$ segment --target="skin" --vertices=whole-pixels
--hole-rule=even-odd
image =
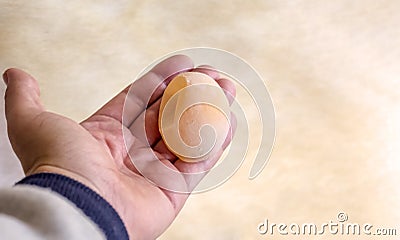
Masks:
[[[91,116],[82,122],[78,123],[66,117],[46,111],[41,102],[38,83],[32,76],[19,69],[9,69],[2,75],[7,87],[5,95],[5,105],[8,133],[11,144],[20,161],[26,175],[44,172],[63,174],[81,182],[95,191],[108,201],[120,215],[131,239],[154,239],[161,235],[172,222],[182,208],[189,194],[175,193],[161,188],[151,183],[138,172],[132,163],[128,152],[139,161],[160,161],[167,166],[179,172],[199,172],[207,170],[215,164],[223,150],[206,161],[195,163],[187,163],[178,159],[167,149],[160,136],[157,123],[160,98],[172,74],[183,71],[198,71],[209,75],[215,79],[224,90],[230,102],[235,93],[234,85],[226,79],[220,79],[218,73],[208,66],[204,66],[193,69],[193,62],[186,56],[178,55],[167,59],[156,66],[149,72],[122,91]],[[183,177],[179,179],[163,179],[167,181],[181,181],[186,185],[189,192],[195,187],[199,180],[192,181]],[[122,119],[123,107],[130,87],[134,94],[129,94],[127,101],[132,101],[133,106]],[[143,126],[142,117],[145,111],[147,139],[137,132],[138,126]],[[229,144],[232,134],[232,130],[224,143],[224,148]],[[144,139],[150,142],[150,147],[143,143]],[[151,88],[158,86],[154,94]],[[124,135],[127,141],[125,146]]]

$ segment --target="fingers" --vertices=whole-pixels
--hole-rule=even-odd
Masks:
[[[159,110],[161,99],[159,99],[144,111],[140,115],[131,125],[129,129],[134,136],[141,141],[145,143],[147,142],[149,146],[153,146],[157,140],[158,141],[161,137],[158,127],[158,118]]]
[[[214,79],[219,79],[220,77],[220,76],[217,70],[211,66],[209,65],[201,65],[192,70],[193,71],[201,73],[208,75]]]
[[[225,78],[221,77],[219,73],[216,69],[211,66],[207,65],[201,65],[192,70],[193,71],[203,73],[208,75],[214,79],[220,86],[223,89],[226,96],[231,105],[236,95],[236,90],[235,86],[233,82]]]
[[[231,142],[235,133],[237,125],[237,121],[236,117],[233,112],[231,112],[230,119],[230,128],[228,132],[227,136],[223,144],[222,145],[222,149],[225,150]]]
[[[21,70],[13,68],[6,70],[3,76],[3,78],[7,85],[5,96],[5,108],[7,123],[11,131],[17,130],[16,128],[20,127],[21,128],[25,125],[30,123],[33,118],[39,114],[44,111],[43,107],[40,101],[40,92],[39,87],[37,81],[33,77]]]
[[[115,119],[121,122],[126,126],[129,127],[134,120],[153,102],[161,96],[166,86],[164,82],[173,74],[193,68],[193,62],[189,57],[182,55],[176,55],[166,59],[158,64],[151,70],[133,83],[116,96],[95,113],[94,115],[104,115]],[[124,119],[122,119],[124,104],[126,108],[125,110]]]
[[[236,90],[235,86],[233,82],[227,79],[223,78],[219,79],[216,80],[216,81],[221,87],[223,89],[226,96],[228,100],[230,105],[232,104],[236,96]]]
[[[184,175],[188,190],[192,191],[207,174],[210,169],[217,163],[224,151],[230,143],[233,137],[236,127],[237,122],[235,117],[233,113],[231,113],[230,129],[229,130],[224,143],[223,143],[222,147],[207,159],[203,161],[199,162],[186,162],[179,159],[175,161],[174,165],[180,172],[185,173],[190,173]]]
[[[159,140],[155,145],[153,148],[154,150],[155,151],[159,153],[166,159],[174,163],[177,159],[176,155],[170,151],[163,140]]]

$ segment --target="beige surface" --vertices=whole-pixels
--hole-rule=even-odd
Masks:
[[[400,220],[400,191],[398,184],[400,173],[400,54],[399,1],[377,1],[373,0],[353,1],[251,1],[245,2],[201,1],[165,1],[158,3],[154,1],[14,1],[0,0],[0,71],[12,65],[26,69],[39,79],[45,104],[51,110],[81,121],[131,81],[142,68],[164,54],[184,47],[207,46],[222,48],[239,55],[251,63],[265,79],[275,103],[277,118],[276,144],[270,161],[263,173],[253,181],[246,179],[251,165],[248,161],[228,183],[212,191],[192,197],[175,222],[160,239],[366,239],[362,237],[335,236],[303,237],[260,236],[255,228],[265,217],[274,222],[313,222],[320,223],[335,219],[339,210],[348,213],[352,222],[370,223],[376,226],[395,227]],[[21,172],[5,138],[4,120],[1,118],[0,163],[1,185],[7,185],[21,177]],[[378,239],[397,239],[382,236]]]

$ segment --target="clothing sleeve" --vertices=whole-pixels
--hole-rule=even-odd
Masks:
[[[62,175],[50,173],[42,173],[29,176],[23,179],[11,188],[0,189],[0,239],[25,239],[29,240],[44,239],[89,239],[93,240],[102,239],[128,239],[128,235],[125,227],[121,219],[117,213],[109,203],[99,195],[89,188],[77,181]]]

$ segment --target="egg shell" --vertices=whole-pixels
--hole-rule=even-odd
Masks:
[[[159,112],[159,128],[161,135],[169,150],[182,160],[188,162],[196,162],[208,159],[211,155],[216,153],[221,150],[222,145],[225,140],[229,130],[229,117],[221,109],[230,108],[224,93],[215,80],[206,74],[195,72],[185,72],[179,74],[173,78],[165,90],[161,100]],[[176,94],[183,89],[192,85],[214,86],[213,90],[220,89],[216,91],[206,91],[211,87],[200,88],[196,89],[196,94],[180,94],[177,99],[176,104],[173,108],[176,112],[179,108],[179,105],[191,102],[200,94],[207,97],[215,103],[217,103],[221,106],[215,106],[205,102],[196,104],[187,108],[179,117],[178,128],[180,139],[170,138],[164,135],[166,131],[162,127],[161,121],[164,114],[178,114],[175,112],[165,112],[164,109],[168,101]],[[201,127],[207,125],[212,126],[216,132],[217,139],[214,138],[215,144],[211,151],[204,155],[199,157],[196,156],[192,157],[183,156],[175,149],[171,148],[171,141],[182,141],[178,143],[174,142],[174,144],[186,145],[191,147],[199,145],[201,142],[200,131]]]

